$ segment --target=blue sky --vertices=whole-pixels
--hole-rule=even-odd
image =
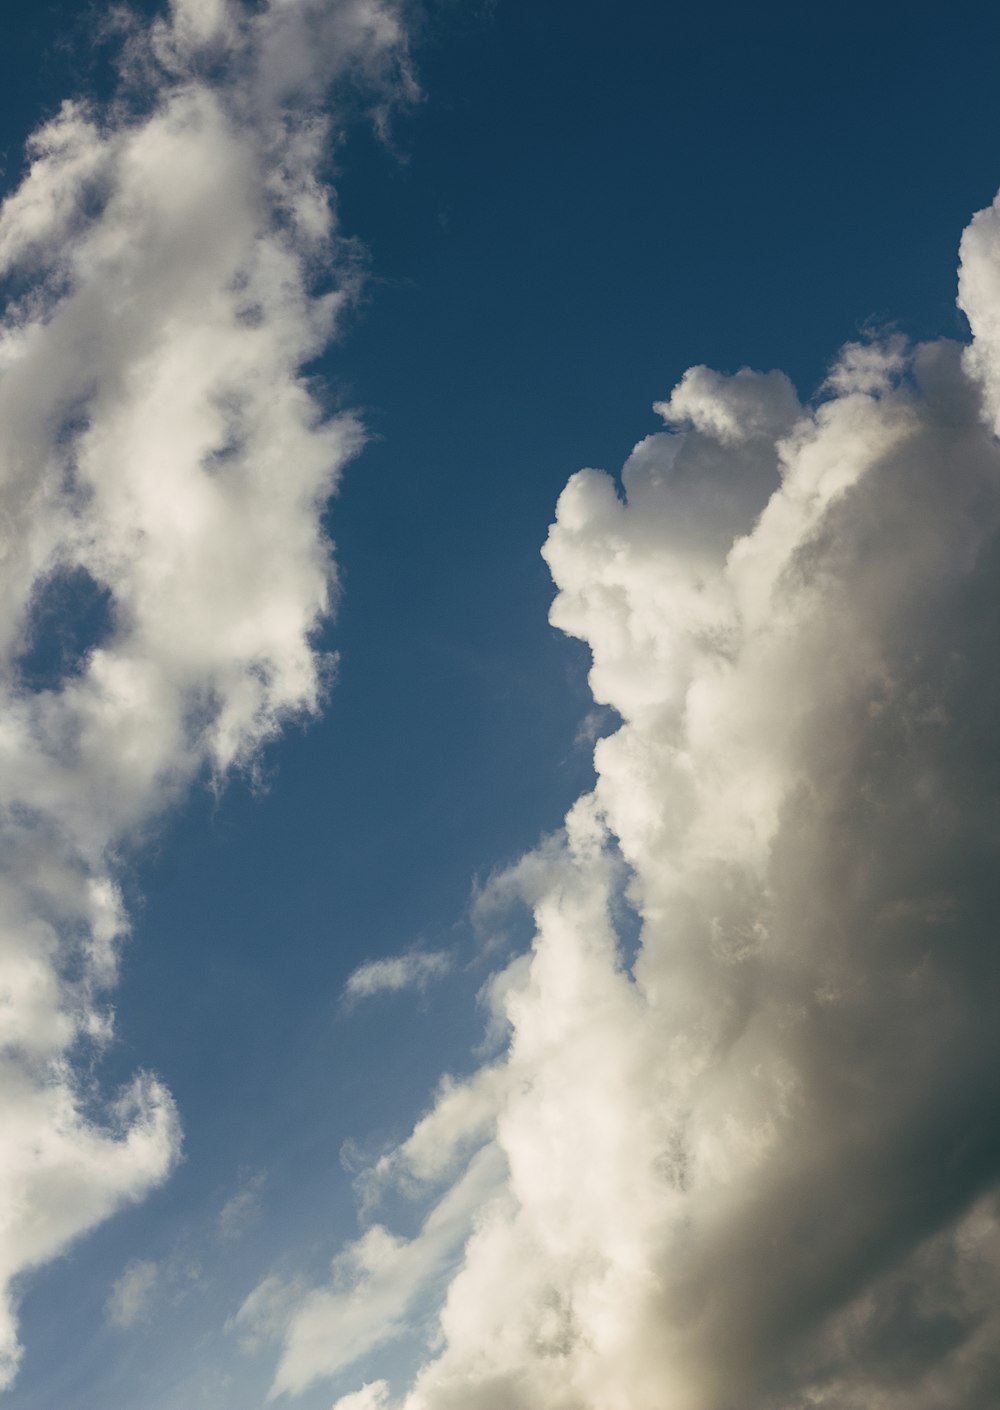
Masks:
[[[653,844],[628,831],[641,804],[669,819],[680,784],[653,761],[662,742],[632,679],[689,603],[662,585],[643,524],[682,560],[687,490],[591,545],[564,503],[549,565],[539,556],[567,481],[585,465],[617,473],[689,367],[783,369],[806,404],[846,343],[875,339],[879,371],[843,373],[835,397],[869,396],[878,413],[917,385],[913,463],[968,464],[969,523],[992,524],[990,491],[972,486],[988,451],[940,428],[959,423],[944,384],[891,340],[969,339],[955,299],[958,240],[1000,182],[1000,138],[993,99],[1000,27],[982,5],[682,8],[636,4],[441,4],[399,11],[392,56],[406,49],[419,97],[388,70],[325,91],[333,131],[313,168],[334,190],[340,233],[357,245],[331,257],[334,285],[364,268],[363,284],[335,333],[300,355],[319,406],[358,413],[368,435],[324,514],[339,574],[338,600],[318,642],[340,658],[323,710],[248,740],[259,765],[211,786],[212,752],[191,765],[169,806],[128,812],[103,854],[132,918],[113,995],[115,1037],[71,1057],[108,1097],[140,1068],[161,1077],[179,1111],[184,1157],[17,1279],[22,1365],[5,1396],[12,1409],[253,1410],[274,1383],[304,1410],[326,1410],[365,1384],[378,1387],[344,1410],[391,1406],[525,1410],[557,1403],[529,1357],[472,1374],[454,1329],[432,1338],[445,1287],[474,1257],[451,1245],[386,1335],[354,1360],[289,1378],[303,1306],[360,1227],[354,1178],[404,1141],[446,1071],[470,1081],[523,1053],[501,1025],[492,1033],[482,986],[527,983],[515,960],[573,891],[604,872],[626,954],[640,924],[619,899],[628,873],[649,959],[632,983],[657,994],[661,913],[688,914],[657,881],[688,858],[691,907],[707,887],[689,839]],[[836,1313],[868,1295],[888,1326],[912,1287],[929,1286],[937,1236],[958,1241],[1000,1174],[989,1154],[933,1218],[919,1189],[911,1225],[859,1218],[872,1254],[805,1291],[789,1250],[784,1285],[817,1308],[809,1333],[790,1330],[777,1293],[769,1323],[736,1338],[730,1381],[705,1379],[702,1343],[678,1345],[673,1372],[636,1350],[648,1308],[611,1334],[601,1368],[565,1355],[565,1408],[724,1410],[738,1384],[748,1406],[780,1410],[824,1389],[833,1405],[975,1403],[980,1308],[949,1343],[940,1309],[899,1333],[909,1381],[869,1350],[838,1351]],[[864,950],[829,940],[930,902],[905,890],[923,867],[945,917],[955,875],[989,907],[988,864],[965,836],[920,836],[907,879],[835,925],[815,917],[799,961],[760,981],[773,997],[794,969],[841,993],[879,993],[883,1020],[858,1000],[829,1046],[759,1041],[755,1063],[799,1075],[824,1134],[794,1126],[746,1220],[756,1220],[844,1109],[816,1077],[825,1051],[848,1087],[857,1051],[873,1112],[901,1090],[882,1049],[915,1041],[884,1016],[904,1002]],[[811,730],[808,765],[774,761],[788,810],[804,771],[864,853],[892,848],[912,808],[894,775],[883,832],[856,810],[895,747],[915,776],[946,777],[973,817],[993,815],[982,719],[959,716],[948,749],[909,758],[903,704],[894,744],[868,738],[870,678],[822,677],[803,640],[851,655],[824,616],[769,665]],[[963,562],[971,527],[899,566],[907,592],[863,567],[895,561],[894,532],[920,543],[946,512],[930,491],[909,491],[927,521],[893,519],[889,489],[825,526],[855,567],[829,601],[890,679],[954,721],[964,696],[906,673],[906,660],[944,660],[942,621],[957,633],[962,603],[979,603],[961,659],[989,655],[989,578],[956,584],[936,565]],[[110,98],[119,40],[95,41],[110,8],[64,3],[10,6],[0,67],[0,140],[6,191],[19,187],[24,139],[68,97]],[[817,841],[803,822],[802,856],[775,823],[767,904],[744,898],[740,934],[805,905],[788,876],[807,876],[811,898],[836,891],[832,823]],[[593,738],[613,732],[625,716],[645,764],[601,756],[607,834],[598,863],[577,835],[535,851],[594,784]],[[627,667],[588,588],[623,544],[642,564],[617,592],[661,614]],[[580,1108],[570,1078],[546,1067],[558,1114],[503,1109],[490,1150],[518,1165],[513,1129],[573,1161],[568,1129]],[[745,454],[717,427],[731,386],[691,384],[666,420],[692,436],[691,465]],[[914,1148],[948,1152],[937,1116],[925,1109],[890,1152],[863,1131],[856,1165],[903,1188]],[[425,983],[345,1004],[343,987],[365,962],[414,953],[446,956]],[[961,968],[938,979],[978,1035],[973,976],[996,983],[982,922],[960,922]],[[756,1256],[735,1213],[689,1279],[739,1279]],[[139,75],[150,99],[186,81],[228,93],[225,45],[204,58],[195,46],[167,79]],[[750,739],[763,759],[773,735],[739,708],[760,686],[753,674],[722,704],[714,738]],[[942,1086],[969,1095],[969,1131],[981,1128],[985,1060],[941,1055]],[[381,1219],[401,1237],[416,1236],[428,1204],[390,1187]],[[761,382],[739,414],[791,435],[778,384]],[[756,1109],[720,1058],[718,1085],[701,1093],[705,1115]],[[963,306],[983,323],[977,387],[990,385],[989,281],[978,273]],[[716,808],[762,784],[732,743]],[[240,1349],[255,1318],[238,1314],[269,1277],[282,1296],[260,1319],[258,1349]],[[843,410],[820,427],[838,464],[859,457]],[[762,866],[723,839],[727,897]],[[680,1022],[672,1013],[633,1056],[628,1071],[666,1049]],[[716,995],[695,964],[662,984],[678,994]],[[822,1179],[800,1178],[805,1223],[831,1204]],[[967,698],[989,703],[991,682],[969,668]],[[634,1110],[667,1108],[656,1077]],[[576,624],[548,624],[555,588]],[[45,270],[7,271],[18,295]],[[841,742],[838,767],[815,742],[825,733]],[[605,687],[587,685],[591,652],[603,662]],[[762,1030],[784,1033],[780,1016],[761,1005]],[[728,910],[705,899],[706,935]],[[501,1180],[475,1208],[514,1197]],[[755,440],[740,475],[762,477]],[[138,45],[158,7],[148,4],[132,35]],[[374,101],[389,105],[388,132],[371,121]],[[287,13],[351,10],[289,1]],[[699,827],[729,837],[709,805]],[[497,908],[471,913],[484,887]],[[538,977],[538,1005],[558,1008]],[[643,1377],[614,1379],[626,1359]]]

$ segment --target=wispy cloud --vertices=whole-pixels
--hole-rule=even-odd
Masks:
[[[488,1146],[475,1155],[458,1181],[431,1207],[417,1235],[409,1239],[397,1237],[381,1224],[372,1224],[359,1239],[342,1250],[335,1261],[330,1287],[291,1288],[272,1276],[249,1296],[234,1320],[235,1328],[249,1335],[251,1346],[271,1337],[285,1342],[272,1394],[300,1392],[316,1381],[337,1373],[407,1329],[407,1318],[420,1296],[446,1272],[463,1245],[473,1214],[500,1188],[504,1160],[497,1150]]]
[[[690,371],[660,408],[668,429],[638,444],[618,484],[597,470],[572,477],[544,552],[558,588],[551,620],[591,646],[594,699],[619,713],[621,728],[596,744],[597,786],[570,810],[563,833],[507,875],[487,900],[518,891],[535,912],[535,944],[489,990],[510,1034],[503,1061],[445,1089],[410,1139],[375,1168],[405,1192],[427,1196],[432,1218],[488,1158],[494,1176],[480,1201],[460,1201],[446,1244],[429,1241],[427,1264],[455,1255],[425,1365],[392,1402],[408,1410],[794,1410],[803,1405],[911,1410],[992,1403],[1000,1367],[1000,1149],[995,1132],[1000,1064],[997,846],[1000,568],[1000,205],[976,217],[963,239],[961,294],[974,342],[909,345],[897,337],[846,348],[816,403],[803,406],[781,373]],[[346,1291],[314,1288],[285,1304],[276,1391],[336,1373],[412,1322],[415,1298],[434,1299],[433,1279],[389,1298],[378,1270],[393,1268],[403,1246],[377,1225],[344,1255],[363,1266]],[[434,1193],[412,1175],[413,1143],[437,1125],[465,1129],[434,1165]],[[623,867],[643,929],[631,969],[614,925]]]
[[[130,1263],[115,1284],[105,1306],[105,1315],[111,1324],[121,1329],[127,1329],[148,1316],[150,1302],[159,1276],[159,1267],[154,1261],[135,1261]]]
[[[242,1185],[224,1204],[219,1213],[217,1224],[220,1237],[226,1240],[233,1240],[241,1238],[248,1228],[261,1217],[261,1196],[266,1183],[266,1175],[261,1171],[246,1179]]]
[[[447,952],[413,950],[402,955],[366,961],[351,974],[345,983],[343,997],[345,1004],[352,1005],[360,1000],[386,993],[397,993],[408,989],[422,991],[434,980],[447,974],[452,966],[452,958]]]
[[[112,1026],[106,999],[127,925],[116,883],[117,858],[196,777],[248,765],[287,720],[316,712],[330,667],[315,650],[315,630],[330,607],[336,583],[320,512],[362,433],[352,416],[327,417],[299,369],[327,343],[354,278],[320,174],[330,123],[319,106],[331,82],[348,73],[365,79],[377,107],[406,85],[402,31],[393,5],[376,0],[292,0],[248,8],[223,0],[174,0],[169,16],[129,35],[121,92],[105,109],[70,102],[30,140],[30,169],[0,209],[0,270],[9,300],[0,327],[0,584],[5,606],[0,628],[0,1027],[0,1205],[12,1220],[0,1245],[0,1386],[11,1382],[18,1360],[13,1281],[166,1176],[180,1150],[179,1119],[161,1082],[142,1074],[104,1110],[75,1059],[81,1043],[105,1040]]]

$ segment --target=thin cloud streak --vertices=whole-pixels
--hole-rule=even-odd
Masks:
[[[345,1004],[352,1005],[363,999],[386,993],[396,993],[408,990],[424,991],[431,982],[448,973],[452,966],[452,958],[446,952],[414,950],[402,955],[367,961],[352,972],[345,984],[343,995]]]
[[[509,1037],[504,1055],[463,1082],[449,1082],[407,1142],[383,1156],[361,1187],[370,1219],[383,1189],[441,1208],[490,1151],[494,1179],[468,1217],[424,1364],[409,1386],[386,1387],[369,1354],[380,1338],[413,1327],[364,1269],[286,1300],[270,1328],[283,1341],[274,1391],[295,1391],[359,1362],[360,1402],[427,1410],[801,1410],[802,1405],[917,1410],[990,1403],[1000,1374],[1000,1184],[997,893],[1000,526],[1000,205],[975,217],[962,243],[961,301],[974,335],[971,347],[890,339],[845,348],[815,404],[803,406],[782,373],[689,371],[659,410],[668,428],[637,445],[618,484],[599,470],[582,470],[566,487],[544,552],[558,590],[551,621],[591,646],[593,698],[621,715],[621,728],[595,745],[596,787],[571,809],[563,832],[496,883],[496,897],[518,892],[535,915],[535,943],[486,992]],[[623,878],[642,930],[634,965],[616,931]],[[363,1336],[343,1332],[344,1306]]]
[[[332,666],[316,650],[315,637],[337,587],[320,513],[363,433],[351,415],[327,418],[299,369],[327,344],[355,276],[319,173],[331,126],[320,105],[332,81],[360,76],[378,109],[408,89],[403,32],[393,5],[376,0],[290,0],[249,10],[222,0],[175,0],[168,17],[129,35],[121,93],[105,110],[70,102],[30,140],[30,169],[0,210],[0,269],[9,297],[0,330],[0,586],[6,606],[0,624],[0,1014],[4,1023],[0,1066],[0,1387],[11,1383],[19,1360],[14,1282],[166,1176],[180,1154],[180,1120],[161,1081],[141,1073],[110,1105],[93,1086],[81,1050],[108,1041],[113,1023],[107,999],[128,925],[117,885],[119,857],[195,779],[246,767],[287,722],[318,710]]]

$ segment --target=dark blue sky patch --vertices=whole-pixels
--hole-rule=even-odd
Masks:
[[[25,637],[25,646],[15,662],[25,689],[35,692],[60,689],[66,680],[81,674],[91,652],[109,638],[113,630],[113,599],[109,588],[98,583],[83,567],[60,568],[44,579],[34,598]]]

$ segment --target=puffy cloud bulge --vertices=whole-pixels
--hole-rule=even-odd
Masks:
[[[994,1404],[1000,1376],[1000,947],[1000,756],[996,744],[1000,689],[1000,206],[977,215],[963,238],[960,295],[972,343],[884,341],[846,347],[816,401],[804,407],[782,373],[689,371],[659,410],[668,428],[638,444],[620,478],[585,469],[566,486],[544,552],[558,590],[551,621],[591,647],[593,696],[619,713],[621,728],[596,746],[597,786],[570,810],[564,831],[493,884],[534,907],[534,947],[490,984],[490,1002],[508,1029],[503,1052],[464,1083],[448,1082],[413,1134],[365,1177],[368,1209],[384,1181],[425,1200],[430,1212],[405,1256],[377,1224],[338,1262],[339,1288],[291,1295],[271,1324],[283,1343],[274,1392],[296,1391],[357,1356],[362,1309],[369,1308],[368,1349],[399,1329],[399,1307],[385,1321],[384,1284],[372,1262],[353,1279],[350,1331],[331,1313],[343,1305],[343,1263],[377,1246],[412,1271],[422,1249],[432,1298],[445,1217],[470,1209],[426,1357],[408,1388],[373,1379],[337,1404],[444,1410],[933,1410]],[[620,939],[623,904],[642,922],[634,958]],[[489,1191],[469,1206],[470,1180]]]
[[[12,1282],[165,1176],[179,1153],[179,1121],[164,1085],[143,1074],[109,1104],[91,1087],[81,1045],[106,1040],[112,1024],[106,998],[127,924],[116,883],[119,855],[196,777],[246,766],[288,718],[317,710],[329,664],[316,652],[315,630],[330,607],[335,578],[320,516],[344,462],[362,438],[351,416],[327,418],[299,369],[326,344],[353,279],[350,251],[339,243],[321,165],[333,118],[320,104],[334,79],[363,80],[378,105],[404,82],[402,34],[392,6],[377,0],[282,0],[247,11],[224,0],[175,0],[167,17],[128,35],[120,93],[103,110],[69,103],[31,139],[28,171],[0,208],[0,272],[8,299],[0,327],[0,1032],[0,1385],[10,1382],[19,1359]]]

